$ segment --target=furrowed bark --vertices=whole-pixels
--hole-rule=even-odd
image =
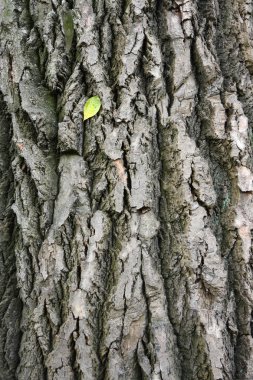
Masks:
[[[252,71],[253,64],[252,35],[252,5],[250,1],[234,0],[111,0],[83,1],[1,0],[0,5],[0,246],[0,353],[1,379],[104,380],[158,380],[251,380],[253,376],[252,314],[253,304],[252,267],[252,236],[253,223],[252,200],[253,183],[252,164]],[[98,115],[83,123],[82,111],[85,101],[95,94],[101,98],[102,108]]]

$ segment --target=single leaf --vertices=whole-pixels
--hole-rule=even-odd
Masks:
[[[101,106],[101,102],[99,96],[93,96],[87,100],[84,106],[84,111],[83,109],[84,115],[84,120],[86,120],[92,117],[97,114]]]

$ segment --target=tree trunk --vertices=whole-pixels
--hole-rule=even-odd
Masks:
[[[0,380],[39,380],[149,380],[253,380],[253,288],[251,238],[253,227],[253,188],[252,155],[253,93],[252,83],[253,65],[253,3],[249,0],[0,0],[0,324]],[[95,94],[101,98],[102,108],[98,115],[84,122],[82,112],[85,101]]]

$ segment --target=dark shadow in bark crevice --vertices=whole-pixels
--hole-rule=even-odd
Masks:
[[[0,187],[0,229],[1,233],[0,250],[0,344],[0,365],[1,371],[0,378],[14,380],[16,369],[19,363],[19,349],[21,337],[21,332],[20,325],[22,309],[22,303],[19,297],[19,292],[17,284],[16,273],[15,243],[16,229],[17,227],[15,215],[11,208],[14,198],[14,182],[13,174],[11,170],[11,161],[13,157],[13,147],[11,142],[12,136],[12,125],[11,118],[4,100],[3,94],[0,92]]]

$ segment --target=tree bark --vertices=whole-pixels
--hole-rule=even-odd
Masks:
[[[253,106],[252,84],[253,64],[253,3],[247,0],[0,0],[0,320],[0,380],[39,380],[139,380],[253,380],[253,292],[252,259],[253,203],[252,142]],[[101,98],[102,108],[99,114],[84,123],[82,113],[85,101],[95,94]]]

